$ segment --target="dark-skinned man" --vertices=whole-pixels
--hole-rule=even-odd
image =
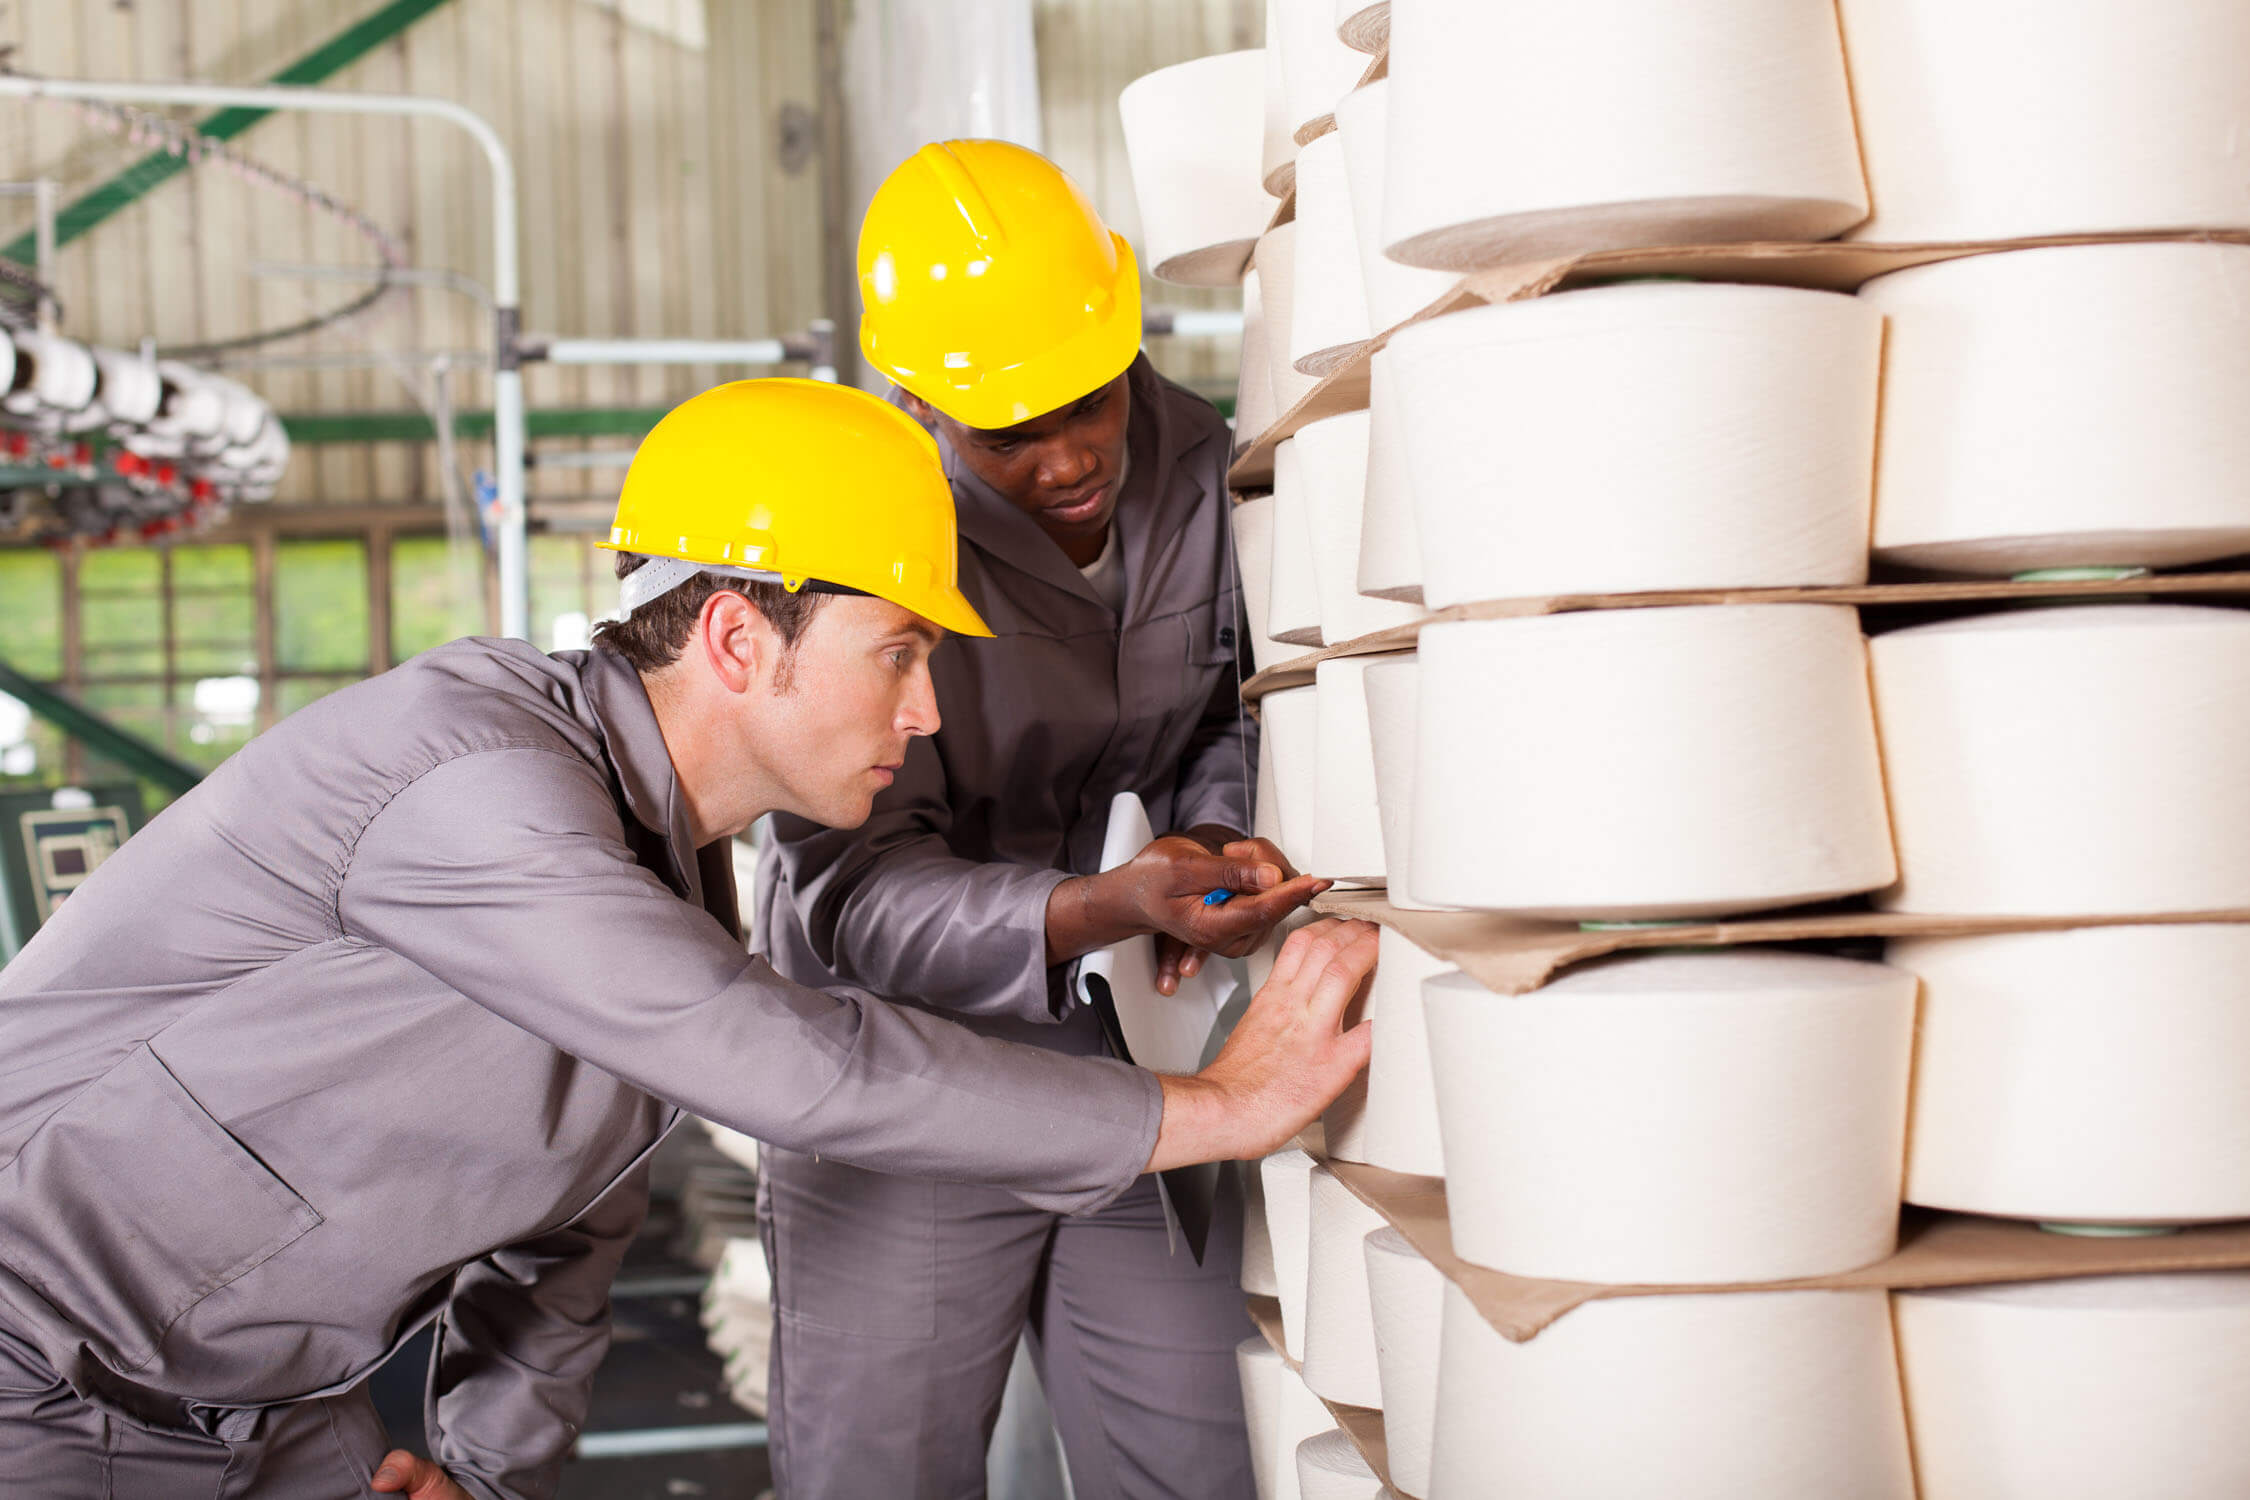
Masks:
[[[955,1017],[985,1034],[1086,1056],[1105,1049],[1099,1017],[1070,996],[1068,965],[1083,954],[1141,934],[1160,938],[1160,988],[1197,971],[1209,953],[1244,954],[1323,886],[1294,874],[1271,844],[1246,839],[1256,733],[1238,704],[1245,625],[1227,518],[1228,427],[1212,406],[1157,375],[1142,355],[1135,258],[1063,172],[1039,155],[998,141],[955,141],[924,148],[892,173],[869,207],[859,243],[863,352],[940,442],[961,521],[961,586],[996,631],[932,664],[948,721],[916,747],[864,826],[845,832],[783,817],[762,863],[759,941],[784,973],[808,983],[847,982]],[[776,1481],[783,1500],[981,1496],[986,1452],[1012,1353],[1027,1327],[1079,1500],[1244,1496],[1252,1484],[1233,1349],[1250,1332],[1239,1284],[1239,1220],[1222,1216],[1200,1263],[1172,1247],[1154,1178],[1089,1216],[1065,1217],[1001,1193],[777,1151],[767,1154],[763,1206],[778,1295],[770,1395]],[[1136,792],[1161,836],[1123,867],[1099,872],[1112,796]]]

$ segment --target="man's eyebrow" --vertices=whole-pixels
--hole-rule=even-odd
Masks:
[[[944,630],[927,621],[917,619],[894,630],[886,639],[896,639],[903,636],[912,636],[933,647],[941,643],[945,636]]]

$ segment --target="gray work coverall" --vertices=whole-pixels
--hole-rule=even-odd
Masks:
[[[361,1383],[420,1324],[440,1320],[427,1415],[434,1455],[479,1500],[552,1496],[608,1340],[607,1287],[646,1206],[645,1158],[684,1108],[763,1139],[880,1168],[993,1182],[1058,1211],[1098,1207],[1132,1184],[1151,1149],[1163,1106],[1155,1077],[1118,1064],[996,1044],[929,1015],[785,982],[738,941],[726,845],[691,848],[681,793],[639,674],[607,648],[548,657],[521,643],[471,640],[444,647],[302,710],[244,748],[121,849],[0,974],[0,1495],[50,1500],[361,1497],[386,1441]]]
[[[1255,742],[1237,698],[1244,626],[1228,526],[1227,427],[1212,406],[1155,374],[1143,357],[1132,366],[1128,477],[1114,518],[1129,584],[1121,619],[1034,522],[945,453],[960,520],[962,586],[998,638],[950,640],[931,660],[943,726],[918,742],[862,829],[840,832],[781,817],[762,859],[756,946],[785,974],[810,984],[849,983],[957,1018],[980,1032],[1084,1056],[1105,1050],[1097,1016],[1066,998],[1065,968],[1046,965],[1045,906],[1057,883],[1098,869],[1113,794],[1138,792],[1159,831],[1216,823],[1246,830]],[[763,1203],[778,1306],[768,1394],[781,1500],[960,1497],[983,1493],[985,1449],[1017,1338],[1027,1322],[1080,1499],[1249,1496],[1251,1480],[1233,1348],[1251,1333],[1239,1287],[1240,1223],[1224,1198],[1203,1265],[1170,1253],[1153,1178],[1090,1217],[1066,1218],[1006,1194],[775,1150],[765,1156]]]

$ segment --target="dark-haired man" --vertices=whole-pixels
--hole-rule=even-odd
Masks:
[[[799,988],[745,953],[737,931],[727,841],[765,811],[856,822],[938,718],[928,663],[944,634],[987,629],[955,585],[953,513],[932,444],[908,418],[868,395],[809,382],[755,380],[708,391],[665,418],[635,457],[612,544],[640,555],[622,590],[632,618],[585,653],[541,654],[519,642],[459,641],[309,707],[253,741],[109,860],[0,975],[0,1495],[57,1500],[356,1500],[370,1490],[428,1500],[548,1500],[608,1339],[607,1286],[646,1206],[646,1157],[684,1109],[784,1145],[875,1166],[994,1183],[1066,1212],[1108,1202],[1148,1168],[1266,1150],[1338,1092],[1367,1050],[1337,1019],[1372,956],[1365,929],[1332,923],[1250,1010],[1254,1035],[1190,1079],[1004,1045],[856,993]],[[363,1382],[403,1340],[438,1323],[427,1411],[434,1460],[388,1449]]]

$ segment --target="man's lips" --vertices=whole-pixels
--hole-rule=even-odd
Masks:
[[[902,762],[885,765],[878,765],[871,768],[875,774],[881,778],[884,785],[891,785],[895,778],[895,772],[904,764]]]
[[[1080,499],[1066,501],[1043,507],[1043,514],[1054,520],[1065,522],[1077,522],[1091,519],[1096,515],[1107,498],[1110,486],[1105,483]]]

